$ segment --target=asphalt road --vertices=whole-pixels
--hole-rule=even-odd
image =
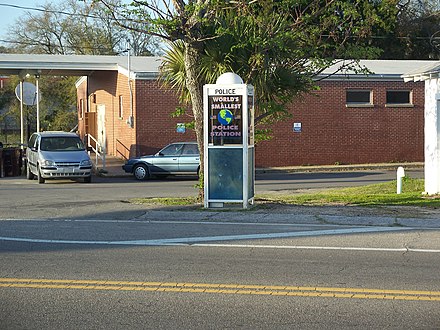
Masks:
[[[96,179],[94,183],[52,182],[42,185],[22,179],[8,179],[0,183],[0,329],[328,329],[435,329],[440,327],[440,230],[378,225],[333,225],[321,220],[318,211],[313,224],[305,216],[285,214],[282,222],[268,213],[216,212],[214,219],[208,212],[203,222],[191,217],[191,212],[145,211],[142,206],[123,202],[140,194],[156,196],[160,194],[186,195],[195,180],[180,179],[139,182],[128,179]],[[257,189],[282,189],[301,186],[283,177],[277,179],[258,178]],[[349,175],[345,173],[346,185],[363,179],[371,181],[383,180],[375,174]],[[312,175],[303,177],[306,187],[325,179]],[[326,184],[339,184],[336,174],[328,174]]]
[[[0,241],[1,260],[0,281],[0,326],[5,329],[120,329],[124,328],[171,329],[309,329],[346,328],[393,329],[436,328],[440,327],[440,235],[439,231],[413,230],[396,228],[356,228],[362,233],[349,233],[354,229],[349,226],[297,226],[293,224],[266,224],[252,225],[240,223],[219,224],[141,221],[124,222],[84,221],[34,221],[0,221],[1,234],[16,239]],[[305,237],[297,236],[305,233],[311,236]],[[329,231],[340,232],[325,235]],[[247,234],[255,238],[246,239]]]
[[[29,181],[22,177],[9,177],[0,179],[0,210],[2,218],[46,218],[87,217],[91,215],[114,218],[114,219],[135,217],[143,212],[143,208],[138,206],[126,203],[131,199],[142,197],[178,197],[197,196],[196,179],[192,177],[178,177],[166,179],[156,179],[144,181],[138,181],[131,177],[121,178],[110,178],[94,177],[91,185],[68,180],[53,180],[41,185],[35,181]],[[360,171],[354,172],[298,173],[269,173],[257,175],[255,186],[256,194],[280,192],[294,193],[306,189],[320,189],[338,187],[357,186],[387,181],[395,179],[395,171]],[[423,177],[423,171],[406,172],[411,177]]]

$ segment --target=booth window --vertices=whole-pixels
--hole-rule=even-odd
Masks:
[[[346,93],[346,106],[349,107],[373,107],[372,96],[372,91],[370,90],[347,90]]]
[[[123,96],[121,95],[119,95],[119,104],[118,115],[119,119],[122,119],[123,117]]]
[[[386,107],[411,107],[413,106],[412,99],[412,92],[407,90],[387,90],[386,93]]]

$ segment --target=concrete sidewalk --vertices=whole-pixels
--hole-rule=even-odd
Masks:
[[[217,211],[212,209],[206,210],[197,209],[193,207],[157,207],[147,210],[144,215],[137,218],[137,220],[195,222],[193,221],[226,223],[230,222],[253,223],[294,224],[299,226],[303,225],[326,226],[394,227],[401,228],[440,229],[440,210],[430,210],[426,211],[420,208],[402,207],[403,212],[392,213],[394,209],[359,207],[346,206],[334,207],[323,207],[285,206],[280,209],[264,208],[265,207],[238,211],[230,209],[221,209]]]

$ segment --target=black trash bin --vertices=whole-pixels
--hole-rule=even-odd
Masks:
[[[0,158],[1,168],[0,172],[4,177],[21,176],[22,160],[22,149],[18,147],[9,147],[0,149]]]

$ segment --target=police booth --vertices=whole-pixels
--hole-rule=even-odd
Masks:
[[[247,208],[254,203],[254,193],[255,169],[254,160],[255,156],[254,141],[254,90],[253,86],[245,84],[239,76],[233,73],[225,73],[218,78],[215,84],[204,85],[204,197],[204,208],[224,207],[227,203],[241,203],[243,208]]]

